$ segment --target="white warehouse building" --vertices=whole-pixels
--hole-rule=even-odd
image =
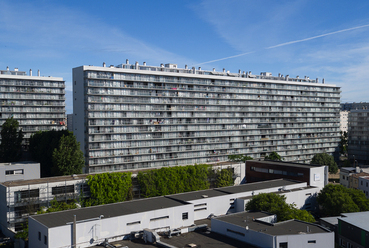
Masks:
[[[270,192],[285,194],[288,204],[293,202],[299,207],[304,208],[306,204],[313,202],[312,196],[318,193],[319,188],[309,186],[305,183],[288,180],[279,179],[270,181],[254,183],[208,190],[151,198],[130,201],[59,212],[29,216],[29,247],[71,247],[75,245],[79,247],[87,247],[99,244],[106,239],[110,241],[121,240],[133,231],[138,232],[147,228],[157,231],[171,230],[179,227],[184,233],[197,220],[203,219],[211,215],[224,215],[228,213],[243,212],[247,201],[242,200],[240,205],[237,198],[250,197],[254,194]],[[295,192],[299,191],[298,198]],[[73,220],[76,215],[76,221]]]
[[[278,152],[286,161],[295,161],[309,163],[313,155],[325,152],[334,153],[340,140],[340,88],[334,85],[318,83],[318,79],[292,77],[280,75],[274,76],[270,73],[263,73],[256,75],[239,71],[238,73],[208,71],[192,68],[179,68],[174,64],[155,66],[139,65],[137,61],[134,65],[127,63],[116,66],[81,66],[73,69],[73,130],[85,156],[87,172],[97,172],[204,163],[228,160],[229,154],[247,154],[255,158],[260,158],[274,151]]]

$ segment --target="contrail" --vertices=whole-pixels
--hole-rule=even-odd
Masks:
[[[298,43],[315,39],[331,35],[344,32],[367,27],[369,26],[369,24],[367,24],[365,25],[359,26],[341,30],[336,31],[320,35],[307,38],[283,43],[276,45],[264,48],[265,49],[271,49],[288,45]],[[249,54],[257,52],[255,51],[251,51],[253,52],[249,52],[231,56],[219,59],[209,61],[200,63],[195,65],[209,64],[207,63],[210,63],[220,61],[232,58],[243,56]]]

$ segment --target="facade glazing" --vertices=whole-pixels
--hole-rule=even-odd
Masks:
[[[73,69],[74,95],[74,131],[85,155],[88,172],[95,172],[215,162],[228,160],[228,154],[246,154],[255,158],[260,158],[273,151],[277,152],[287,161],[309,162],[314,154],[323,152],[334,153],[339,141],[340,103],[340,89],[334,85],[322,84],[308,78],[292,78],[281,75],[275,77],[268,73],[257,75],[243,72],[235,73],[198,70],[194,69],[180,69],[174,64],[168,64],[158,67],[126,63],[113,67],[82,66]]]

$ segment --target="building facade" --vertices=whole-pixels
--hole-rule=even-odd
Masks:
[[[14,163],[0,163],[0,183],[11,181],[22,180],[39,179],[40,177],[40,163],[30,162],[16,162]]]
[[[255,158],[260,158],[273,151],[277,152],[287,161],[309,162],[315,153],[334,153],[339,141],[340,111],[340,88],[333,85],[319,84],[317,80],[279,75],[273,77],[270,72],[256,75],[239,71],[239,73],[208,71],[192,68],[178,69],[176,64],[167,64],[159,67],[136,64],[132,65],[128,63],[110,67],[82,66],[73,69],[73,85],[74,103],[73,130],[84,152],[87,171],[91,172],[108,171],[226,161],[229,154],[247,154]]]
[[[53,129],[58,130],[64,129],[65,115],[65,83],[62,78],[50,77],[46,77],[40,76],[39,70],[37,76],[32,76],[32,69],[28,76],[25,72],[16,70],[10,71],[8,67],[7,70],[0,70],[0,100],[1,104],[0,119],[0,127],[10,116],[18,121],[20,129],[23,129],[25,145],[28,145],[28,141],[31,135],[38,131],[44,131]]]
[[[369,109],[359,109],[357,110],[351,110],[349,114],[348,135],[348,153],[349,159],[353,161],[353,163],[361,165],[369,165]]]

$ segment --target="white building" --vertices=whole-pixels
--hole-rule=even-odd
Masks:
[[[213,218],[211,221],[211,227],[212,231],[259,247],[282,248],[309,248],[313,247],[322,248],[334,248],[334,233],[323,227],[310,223],[294,220],[290,220],[282,222],[274,223],[275,215],[259,212],[244,212]]]
[[[303,206],[310,201],[311,196],[318,192],[317,188],[307,186],[306,182],[302,183],[281,179],[264,182],[228,187],[173,195],[162,197],[149,198],[118,203],[52,213],[32,216],[29,217],[29,247],[71,247],[74,243],[79,247],[86,247],[96,245],[107,239],[111,241],[122,239],[133,231],[137,232],[147,228],[154,230],[170,230],[178,228],[183,229],[186,233],[186,228],[193,224],[195,220],[203,219],[211,215],[222,215],[233,212],[244,211],[244,205],[237,204],[238,197],[245,197],[260,193],[273,192],[285,194],[288,203],[295,202],[298,207]],[[75,228],[73,228],[74,216],[76,216]]]
[[[36,179],[40,178],[40,164],[38,163],[32,162],[28,162],[22,161],[24,162],[2,163],[0,163],[0,183],[9,181],[24,180],[32,179]]]
[[[59,201],[65,201],[73,199],[80,199],[82,190],[87,197],[89,193],[85,183],[87,175],[77,175],[75,176],[66,176],[43,178],[28,180],[8,181],[0,184],[0,229],[6,236],[13,236],[15,231],[16,232],[23,229],[21,225],[26,222],[29,215],[34,214],[43,206],[48,207],[50,206],[50,201],[55,198]]]
[[[340,111],[340,130],[343,132],[347,132],[348,130],[348,119],[349,111],[345,110],[344,111]]]
[[[192,68],[179,69],[176,64],[167,64],[159,67],[136,64],[132,65],[128,62],[114,67],[82,66],[73,69],[74,126],[73,130],[84,153],[88,172],[96,172],[203,163],[228,160],[229,154],[247,154],[255,158],[260,158],[275,150],[287,161],[310,162],[312,156],[318,153],[333,153],[340,140],[339,128],[340,88],[330,84],[319,84],[317,80],[279,75],[273,77],[270,72],[255,76],[250,73],[237,73],[209,71]]]
[[[11,72],[8,67],[7,70],[0,70],[0,102],[1,106],[0,117],[0,126],[11,116],[19,122],[19,126],[24,133],[25,145],[28,145],[28,140],[32,134],[38,131],[53,130],[51,129],[59,130],[64,129],[65,113],[65,83],[62,78],[56,77],[46,77],[40,76],[39,70],[37,76],[32,75],[32,69],[28,75],[24,72],[20,71],[16,68]]]
[[[369,197],[369,176],[362,176],[360,177],[359,178],[359,182],[358,189],[363,191],[368,199]]]

